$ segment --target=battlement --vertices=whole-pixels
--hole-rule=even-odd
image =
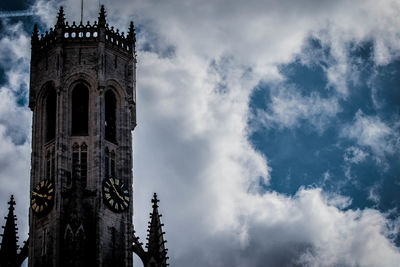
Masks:
[[[114,30],[113,26],[109,27],[106,23],[104,6],[101,6],[98,20],[91,24],[88,20],[85,26],[82,22],[78,25],[74,20],[71,25],[65,21],[63,7],[60,7],[57,23],[54,29],[52,28],[40,36],[36,24],[32,34],[32,51],[35,53],[41,54],[41,52],[46,52],[58,44],[73,43],[77,43],[81,44],[87,42],[104,42],[107,47],[111,47],[129,56],[135,56],[135,48],[136,36],[133,22],[131,21],[128,33],[125,37],[124,32],[120,33],[118,29]]]

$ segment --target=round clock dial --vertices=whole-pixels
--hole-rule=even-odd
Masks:
[[[50,211],[54,201],[54,183],[48,179],[45,179],[40,182],[34,187],[32,191],[31,204],[32,211],[37,214],[43,214],[49,211]]]
[[[112,211],[117,212],[121,212],[125,210],[129,205],[129,190],[121,180],[114,178],[108,178],[103,181],[103,198],[105,203]]]

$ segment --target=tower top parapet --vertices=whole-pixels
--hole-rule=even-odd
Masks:
[[[136,36],[133,21],[131,21],[128,34],[126,35],[113,27],[108,25],[106,21],[106,14],[104,6],[103,4],[100,9],[98,20],[91,24],[88,20],[86,24],[81,21],[78,25],[74,20],[71,25],[66,21],[63,6],[60,7],[55,27],[50,29],[44,33],[40,35],[39,34],[36,23],[32,35],[32,51],[39,54],[42,52],[46,52],[58,44],[76,43],[80,44],[85,43],[95,43],[102,42],[106,44],[106,46],[117,50],[124,54],[134,57],[136,56],[135,51]]]

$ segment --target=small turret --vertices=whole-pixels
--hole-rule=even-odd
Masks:
[[[28,240],[24,242],[24,246],[23,246],[18,254],[18,230],[16,222],[17,220],[16,215],[14,215],[14,209],[15,202],[12,194],[8,203],[9,205],[9,212],[6,218],[5,216],[6,221],[6,225],[2,227],[5,229],[2,235],[1,233],[2,239],[0,251],[0,266],[4,267],[8,266],[12,267],[16,266],[20,266],[23,262],[28,256]]]
[[[141,259],[145,267],[155,266],[156,267],[165,267],[169,265],[167,262],[168,259],[167,254],[168,249],[165,248],[165,243],[168,241],[164,240],[164,233],[162,230],[162,226],[165,226],[161,222],[160,218],[162,215],[158,211],[158,202],[157,195],[158,194],[154,193],[152,201],[153,205],[153,211],[150,215],[150,220],[148,229],[147,244],[146,243],[147,252],[143,249],[142,245],[139,241],[139,237],[133,236],[134,242],[132,249]]]
[[[0,266],[17,266],[17,255],[18,257],[17,251],[18,247],[17,242],[18,240],[16,222],[16,217],[14,214],[14,208],[15,202],[12,194],[9,203],[9,209],[8,216],[4,218],[6,219],[6,223],[4,227],[4,231],[2,235],[2,240],[0,252]]]

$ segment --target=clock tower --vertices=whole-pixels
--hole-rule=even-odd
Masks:
[[[32,36],[32,49],[29,106],[33,113],[30,190],[29,239],[29,267],[57,266],[132,266],[133,207],[132,196],[132,140],[131,133],[136,124],[136,97],[135,93],[136,73],[135,34],[132,21],[127,34],[121,33],[106,23],[106,13],[102,5],[97,22],[91,23],[69,23],[65,21],[63,7],[59,9],[56,26],[40,36],[36,24]]]

